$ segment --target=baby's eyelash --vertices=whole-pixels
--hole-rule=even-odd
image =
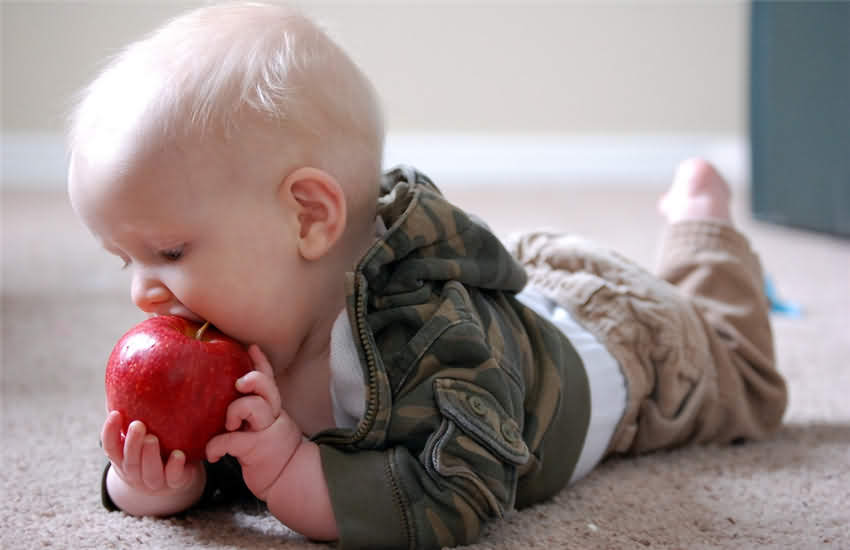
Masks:
[[[184,247],[182,244],[181,246],[170,249],[163,250],[159,252],[160,257],[166,260],[171,262],[179,260],[182,256],[184,252]]]

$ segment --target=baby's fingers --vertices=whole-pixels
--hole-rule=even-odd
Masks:
[[[174,450],[170,455],[165,467],[165,482],[170,489],[178,489],[188,484],[191,480],[193,476],[193,472],[191,468],[186,465],[186,456],[182,451]]]
[[[276,417],[273,413],[268,402],[258,395],[249,395],[240,398],[232,402],[229,406],[226,415],[226,428],[230,431],[239,430],[245,421],[249,430],[254,432],[261,431],[269,427],[275,421]]]
[[[254,363],[255,370],[256,370],[274,379],[274,374],[273,369],[269,361],[257,344],[252,344],[248,349],[249,354]]]
[[[264,399],[268,404],[272,416],[276,418],[281,413],[281,400],[280,393],[276,385],[274,378],[260,371],[256,370],[248,373],[236,381],[236,389],[242,393],[252,393],[257,395]]]
[[[206,450],[207,458],[209,462],[217,462],[224,454],[229,454],[237,459],[244,465],[249,462],[249,457],[254,450],[258,442],[258,437],[256,433],[246,432],[229,432],[229,433],[217,435],[207,443]]]
[[[141,453],[141,478],[147,488],[153,491],[159,491],[165,484],[165,476],[158,440],[155,435],[149,434],[144,437]]]
[[[142,451],[146,434],[146,427],[141,421],[134,421],[129,424],[124,442],[123,451],[123,460],[114,463],[120,466],[120,471],[125,481],[132,486],[137,486],[142,483],[141,472]]]
[[[123,445],[121,438],[122,417],[120,412],[116,411],[110,411],[101,431],[101,442],[104,452],[111,462],[118,464],[123,463]]]

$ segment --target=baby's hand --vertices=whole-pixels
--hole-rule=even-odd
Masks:
[[[121,437],[122,415],[117,411],[110,411],[102,429],[101,438],[104,451],[111,462],[111,468],[126,485],[134,490],[150,495],[171,493],[183,489],[189,485],[200,467],[200,463],[186,464],[186,455],[180,451],[173,451],[164,465],[161,457],[158,439],[152,434],[148,434],[144,423],[138,420],[131,422],[123,442]]]
[[[240,462],[245,483],[255,496],[264,500],[302,441],[302,431],[281,407],[281,399],[270,363],[258,346],[252,345],[248,350],[255,364],[255,370],[245,375],[236,382],[236,389],[245,395],[233,401],[227,409],[226,427],[230,432],[214,437],[207,445],[206,450],[208,461],[215,462],[225,454],[230,454]]]

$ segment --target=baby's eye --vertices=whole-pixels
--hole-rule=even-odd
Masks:
[[[122,262],[121,270],[126,270],[131,264],[131,259],[127,256],[122,253],[123,254],[115,254]]]
[[[159,252],[160,257],[170,262],[178,261],[183,255],[184,251],[184,247],[182,244],[181,246],[169,249],[163,250]]]

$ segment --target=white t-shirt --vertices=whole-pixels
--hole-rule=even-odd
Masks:
[[[616,428],[625,412],[627,397],[626,384],[624,376],[617,361],[593,335],[576,322],[566,309],[534,289],[527,288],[517,295],[518,300],[558,327],[574,347],[581,359],[587,375],[590,392],[591,414],[588,428],[581,454],[571,477],[570,483],[577,481],[589,473],[602,459]]]
[[[366,388],[363,372],[356,349],[350,322],[347,315],[347,311],[343,310],[338,316],[332,328],[330,344],[330,392],[333,410],[333,415],[336,427],[354,429],[365,413],[366,397]]]

